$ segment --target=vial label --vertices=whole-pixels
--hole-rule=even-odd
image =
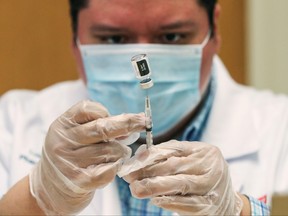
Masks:
[[[148,65],[146,60],[144,59],[145,60],[138,61],[137,64],[141,77],[142,76],[148,75],[150,73]]]

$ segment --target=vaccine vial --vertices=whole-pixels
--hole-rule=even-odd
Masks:
[[[142,89],[148,89],[152,87],[153,86],[153,82],[151,78],[150,77],[152,73],[150,69],[150,68],[147,55],[145,54],[139,54],[137,55],[132,57],[131,60],[132,65],[136,76],[136,78],[140,80],[140,85]]]

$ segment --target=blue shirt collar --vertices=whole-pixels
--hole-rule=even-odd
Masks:
[[[200,141],[207,124],[209,116],[211,110],[215,95],[216,91],[216,84],[215,73],[212,72],[211,77],[209,84],[209,85],[203,99],[205,99],[204,100],[200,106],[199,111],[197,114],[190,122],[184,130],[181,136],[180,135],[180,140],[184,141]]]

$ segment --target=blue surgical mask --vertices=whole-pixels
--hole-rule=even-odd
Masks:
[[[153,133],[155,137],[160,136],[175,126],[193,110],[200,100],[199,79],[200,81],[200,70],[203,48],[209,40],[209,33],[203,43],[196,45],[173,45],[151,44],[104,45],[79,45],[82,57],[86,75],[88,92],[90,99],[102,103],[109,111],[111,115],[117,115],[123,113],[135,113],[144,112],[144,106],[146,91],[140,88],[139,82],[135,77],[131,63],[131,57],[138,54],[143,53],[147,54],[152,72],[151,78],[155,85],[147,91],[151,100],[151,104],[153,120]]]

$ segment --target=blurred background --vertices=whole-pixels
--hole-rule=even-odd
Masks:
[[[78,78],[77,70],[71,51],[71,34],[68,5],[68,0],[0,0],[0,95],[9,90],[17,88],[41,89],[59,81],[74,79]],[[251,85],[262,90],[268,88],[278,92],[288,93],[288,30],[287,25],[288,15],[287,11],[288,5],[288,0],[219,0],[222,7],[220,22],[220,29],[222,36],[222,47],[219,54],[230,71],[233,78],[240,83]]]

